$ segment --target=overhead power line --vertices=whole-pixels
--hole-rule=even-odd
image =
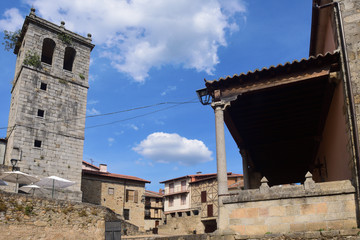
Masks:
[[[137,118],[156,113],[157,112],[164,111],[181,105],[193,103],[197,103],[197,101],[193,101],[198,98],[195,98],[187,101],[175,102],[162,102],[154,104],[137,107],[128,109],[122,110],[106,113],[93,115],[85,116],[85,118],[91,118],[107,116],[127,112],[149,108],[163,105],[167,105],[172,104],[173,106],[168,107],[150,112],[132,117],[127,118],[110,122],[108,123],[100,124],[87,127],[85,127],[85,129],[98,127],[115,124],[116,123],[125,121]],[[49,121],[44,124],[63,122],[66,123],[80,119],[83,119],[80,117],[76,118],[68,119],[64,119],[53,121]],[[4,127],[0,127],[0,129],[8,129],[13,128],[17,125],[15,123],[15,126]],[[21,125],[25,127],[34,128],[31,126]],[[74,129],[77,130],[83,130],[81,129]]]

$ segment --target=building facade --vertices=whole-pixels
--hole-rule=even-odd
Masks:
[[[76,184],[68,188],[65,194],[55,194],[60,198],[81,201],[81,169],[83,151],[87,93],[89,87],[88,80],[90,53],[94,46],[91,42],[91,34],[86,38],[67,30],[63,21],[59,26],[40,18],[36,16],[35,9],[31,9],[31,13],[26,18],[24,23],[14,51],[17,56],[14,79],[11,91],[11,103],[8,123],[6,155],[3,164],[10,165],[10,159],[18,159],[17,166],[22,171],[40,178],[55,175],[75,182]]]
[[[145,184],[151,182],[137,177],[111,173],[108,172],[106,164],[100,164],[100,168],[84,161],[83,164],[81,189],[83,193],[82,201],[107,207],[114,211],[116,213],[121,215],[127,221],[139,227],[140,232],[145,230]]]
[[[216,230],[216,221],[218,213],[218,199],[217,174],[206,174],[196,173],[198,174],[184,176],[160,182],[165,184],[164,206],[165,222],[166,225],[160,227],[159,231],[162,233],[167,233],[174,232],[178,234],[203,233],[208,233]],[[232,185],[235,183],[243,183],[243,176],[239,174],[228,173],[228,185]]]
[[[164,194],[162,189],[161,188],[159,192],[155,192],[147,190],[145,190],[145,230],[151,230],[158,227],[161,224],[164,217],[164,209],[163,198]]]

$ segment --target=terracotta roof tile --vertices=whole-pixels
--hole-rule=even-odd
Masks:
[[[265,67],[260,70],[256,69],[253,71],[248,71],[247,73],[235,74],[232,76],[227,76],[224,78],[222,77],[217,80],[206,80],[205,78],[205,83],[206,87],[211,88],[215,88],[222,84],[228,84],[236,81],[237,83],[241,82],[250,81],[254,79],[275,76],[273,75],[284,73],[282,72],[288,73],[290,67],[291,71],[300,70],[300,71],[309,67],[313,67],[319,65],[323,66],[323,65],[335,63],[339,61],[340,52],[336,51],[332,53],[329,52],[324,55],[320,54],[316,56],[311,56],[308,58],[304,58],[299,61],[295,60],[292,62],[287,62],[284,64],[279,64],[276,66],[271,66],[267,68]]]
[[[87,170],[83,169],[82,171],[84,175],[85,174],[95,175],[99,176],[112,178],[125,179],[130,180],[143,182],[147,183],[151,183],[151,181],[150,181],[136,177],[132,176],[124,175],[120,174],[116,174],[107,172],[103,172],[97,171]]]
[[[100,170],[100,168],[90,163],[83,160],[83,164],[88,165],[99,170]]]
[[[145,190],[145,196],[148,197],[155,197],[162,198],[164,195],[158,192],[151,191],[149,190]]]

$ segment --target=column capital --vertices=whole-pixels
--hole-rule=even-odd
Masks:
[[[231,103],[226,101],[221,100],[221,101],[212,102],[211,105],[214,110],[218,110],[219,109],[224,111],[227,107],[231,105]]]

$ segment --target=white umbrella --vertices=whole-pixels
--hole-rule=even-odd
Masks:
[[[36,181],[36,185],[43,187],[53,188],[52,189],[52,196],[53,198],[55,188],[65,188],[71,186],[75,184],[75,182],[62,178],[55,176],[50,176],[45,178],[44,178],[37,182]]]
[[[32,184],[33,185],[26,185],[19,188],[19,190],[23,191],[27,193],[31,193],[32,191],[32,195],[34,195],[36,191],[36,193],[44,194],[45,193],[43,189],[40,189],[42,188],[36,185]]]
[[[13,171],[11,172],[3,172],[0,177],[1,180],[9,182],[16,183],[17,184],[16,187],[15,192],[17,192],[17,186],[19,184],[30,184],[39,180],[37,177],[31,175],[18,171]]]
[[[7,186],[8,185],[5,181],[1,180],[0,181],[0,186]]]

